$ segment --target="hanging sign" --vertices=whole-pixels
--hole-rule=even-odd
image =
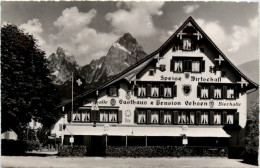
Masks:
[[[70,137],[70,143],[74,143],[74,137],[72,137],[74,136]]]

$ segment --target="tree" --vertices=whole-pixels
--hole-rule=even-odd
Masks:
[[[1,99],[2,105],[2,132],[12,129],[18,134],[18,137],[23,138],[28,124],[31,120],[33,118],[41,122],[44,126],[48,126],[61,114],[55,113],[54,109],[55,105],[59,103],[59,98],[55,87],[50,80],[50,72],[47,66],[47,61],[45,57],[45,53],[39,49],[33,36],[25,33],[14,25],[9,25],[2,26],[1,31],[1,46],[2,44],[1,53],[1,85],[2,95]]]
[[[245,150],[244,161],[248,163],[257,164],[258,160],[258,156],[259,138],[259,104],[256,102],[251,104],[251,107],[248,113],[248,119],[246,127],[245,146]]]

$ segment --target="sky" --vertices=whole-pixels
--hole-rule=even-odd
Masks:
[[[74,56],[80,65],[88,64],[92,60],[105,56],[112,44],[120,37],[127,32],[131,33],[133,37],[137,39],[138,43],[143,47],[145,52],[149,54],[158,49],[175,31],[190,15],[228,58],[236,65],[258,59],[258,20],[258,3],[254,2],[175,2],[165,2],[161,1],[155,2],[111,2],[105,1],[97,2],[93,1],[85,2],[81,1],[75,2],[54,2],[1,2],[2,9],[1,18],[1,24],[12,23],[35,37],[40,48],[45,51],[47,56],[56,52],[57,47],[61,47]]]

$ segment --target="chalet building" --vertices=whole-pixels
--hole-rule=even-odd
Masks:
[[[158,49],[134,65],[125,70],[101,86],[96,89],[83,94],[74,98],[72,111],[72,101],[62,103],[59,110],[64,110],[64,117],[59,120],[53,127],[52,132],[62,139],[63,144],[70,144],[72,141],[75,145],[80,144],[87,145],[88,151],[97,154],[103,150],[105,146],[179,146],[183,145],[192,146],[201,146],[234,148],[243,146],[242,140],[247,119],[247,94],[258,89],[258,85],[243,74],[220,50],[190,16],[167,41]]]

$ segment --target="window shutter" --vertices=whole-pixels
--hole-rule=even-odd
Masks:
[[[214,98],[214,86],[210,86],[210,98]]]
[[[92,110],[91,113],[90,118],[91,116],[91,121],[94,122],[96,122],[97,115],[96,114],[97,111]]]
[[[210,124],[213,125],[214,125],[214,111],[210,111]]]
[[[151,122],[151,110],[147,110],[147,124],[150,124]]]
[[[199,84],[197,87],[197,97],[200,98],[201,98],[201,86]]]
[[[138,110],[135,110],[134,113],[134,123],[138,123]]]
[[[197,125],[201,124],[201,113],[202,112],[198,111],[196,113],[196,124],[199,124]]]
[[[227,124],[227,111],[223,111],[223,124]]]
[[[118,110],[118,123],[122,123],[122,110]]]
[[[192,61],[189,60],[188,63],[188,71],[191,71],[192,69]]]
[[[164,97],[164,84],[160,84],[160,97]]]
[[[234,90],[235,98],[236,99],[240,98],[239,97],[239,91],[238,86],[235,86]]]
[[[70,123],[72,119],[72,111],[69,111],[67,115],[67,121]]]
[[[223,91],[222,89],[223,93],[222,94],[224,99],[228,98],[227,97],[227,86],[223,86]]]
[[[170,64],[170,71],[174,71],[174,63],[173,59],[171,59]]]
[[[205,60],[202,60],[201,63],[201,72],[205,72]]]
[[[178,111],[174,111],[173,114],[173,124],[178,124]]]
[[[147,96],[150,97],[151,96],[151,92],[152,86],[151,84],[147,84]]]
[[[237,112],[236,111],[235,116],[234,124],[239,124],[239,112]]]
[[[100,120],[100,111],[96,111],[95,114],[96,112],[96,121],[99,122]]]
[[[159,121],[160,119],[160,124],[164,124],[164,110],[160,110],[160,118]]]
[[[139,87],[137,83],[134,87],[134,95],[137,96],[138,96],[138,87]]]
[[[173,91],[173,95],[172,93],[173,97],[177,97],[177,85],[173,85],[173,90],[172,88]]]

